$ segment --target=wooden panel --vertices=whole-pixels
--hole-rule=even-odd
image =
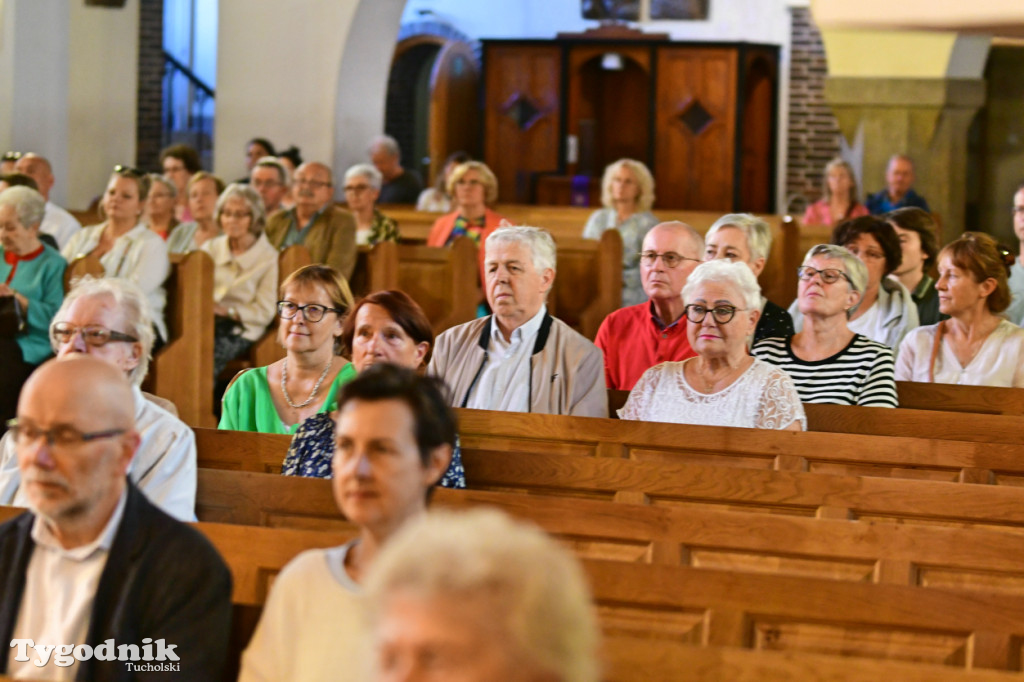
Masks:
[[[656,110],[656,145],[654,174],[657,181],[658,207],[727,211],[733,206],[737,54],[734,50],[723,48],[663,47],[658,52]],[[710,116],[707,124],[696,132],[679,118],[698,103]]]
[[[532,177],[534,173],[557,171],[561,141],[560,129],[561,105],[561,49],[558,45],[518,46],[487,44],[485,50],[484,160],[494,172],[498,180],[500,201],[525,203],[530,200]],[[518,122],[508,113],[520,99],[536,109],[536,117],[531,121]]]
[[[472,47],[468,44],[460,41],[448,41],[436,57],[431,75],[430,106],[428,128],[428,142],[430,161],[429,183],[433,183],[449,154],[459,150],[467,152],[473,158],[479,157],[479,124],[480,120],[478,104],[479,73]]]
[[[93,277],[102,278],[105,274],[105,270],[98,257],[91,254],[87,254],[75,258],[68,266],[65,271],[64,278],[64,289],[66,294],[70,290],[76,281],[88,275]]]
[[[601,323],[607,315],[621,307],[622,251],[622,239],[616,230],[608,230],[603,233],[600,241],[562,238],[557,241],[557,274],[548,303],[550,313],[568,324],[589,339],[593,340]]]
[[[255,342],[249,352],[248,361],[245,366],[252,367],[263,367],[284,358],[286,353],[277,338],[279,319],[276,312],[267,332]],[[305,246],[298,244],[289,247],[282,251],[279,257],[279,273],[278,290],[289,276],[300,268],[312,263],[311,256]],[[235,367],[229,366],[232,376],[245,367]]]
[[[759,213],[771,211],[774,204],[773,169],[775,165],[774,151],[775,125],[774,109],[777,84],[777,71],[774,53],[767,50],[753,50],[745,55],[745,66],[744,88],[739,130],[741,148],[739,166],[739,210]]]
[[[461,236],[448,248],[402,245],[397,245],[398,267],[397,287],[408,294],[421,306],[437,333],[475,318],[478,299],[478,272],[477,249],[471,240]]]
[[[598,45],[574,45],[569,48],[569,78],[567,92],[567,134],[578,136],[581,163],[567,165],[567,174],[585,174],[599,180],[606,165],[624,157],[637,159],[650,166],[649,152],[650,132],[647,122],[650,117],[651,57],[647,46],[628,46],[611,43]],[[603,56],[610,51],[618,54],[622,61],[622,70],[605,70],[601,63]]]

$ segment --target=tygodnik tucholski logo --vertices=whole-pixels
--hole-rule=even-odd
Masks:
[[[29,649],[33,649],[36,655],[33,664],[38,667],[45,667],[53,656],[53,664],[59,667],[71,666],[76,660],[80,662],[94,658],[100,661],[125,661],[128,671],[135,672],[148,671],[180,671],[179,657],[174,651],[177,645],[169,645],[162,639],[143,638],[142,645],[124,644],[117,645],[113,639],[108,639],[94,648],[86,644],[37,644],[31,639],[12,639],[9,647],[16,648],[14,660],[27,663],[30,659]]]

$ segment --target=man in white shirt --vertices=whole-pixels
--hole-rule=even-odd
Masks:
[[[452,406],[509,411],[607,417],[607,406],[602,353],[594,344],[562,322],[548,315],[545,300],[555,278],[555,244],[549,233],[539,227],[501,227],[489,236],[485,245],[485,286],[487,300],[494,314],[447,330],[438,337],[428,372],[445,380],[452,392],[450,398]]]
[[[136,679],[125,671],[127,657],[119,659],[118,645],[148,648],[157,670],[188,671],[181,679],[219,679],[225,662],[231,617],[231,578],[223,559],[201,534],[156,509],[125,476],[141,438],[135,426],[132,387],[116,368],[96,358],[82,356],[44,363],[27,381],[19,399],[18,416],[10,427],[30,511],[0,526],[0,638],[11,645],[0,659],[0,673],[54,680],[87,679]]]
[[[55,182],[50,163],[46,158],[33,153],[27,153],[16,162],[15,170],[31,177],[35,180],[39,191],[46,200],[46,207],[44,216],[39,230],[54,237],[61,249],[67,244],[73,234],[82,227],[80,223],[67,211],[49,201],[50,192]]]
[[[133,385],[131,390],[136,427],[142,439],[129,470],[130,479],[163,511],[183,521],[195,520],[195,501],[197,481],[197,456],[193,431],[179,419],[146,397],[138,387],[146,375],[154,337],[152,318],[144,295],[137,286],[126,280],[110,278],[85,280],[70,292],[55,315],[51,328],[51,344],[59,359],[87,354],[104,361],[121,370]],[[0,504],[26,505],[28,501],[21,484],[14,439],[6,433],[0,441]]]

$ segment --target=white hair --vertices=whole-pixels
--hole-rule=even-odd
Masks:
[[[738,229],[745,235],[752,260],[763,258],[767,261],[772,243],[772,235],[771,228],[767,222],[749,213],[736,213],[724,215],[714,222],[706,234],[707,241],[719,230],[725,227],[734,227]]]
[[[383,177],[379,170],[371,164],[360,163],[351,167],[345,172],[344,181],[347,184],[350,179],[357,177],[362,177],[366,179],[372,188],[379,191],[383,182]]]
[[[371,621],[379,620],[388,597],[395,592],[410,592],[417,597],[438,597],[463,603],[477,603],[488,609],[487,619],[504,623],[505,635],[493,645],[507,647],[530,663],[553,674],[563,682],[595,682],[600,678],[596,654],[600,637],[585,577],[575,558],[540,529],[512,519],[498,510],[481,508],[465,512],[432,512],[405,525],[387,544],[373,565],[365,583]]]
[[[12,206],[15,210],[19,222],[25,229],[31,229],[38,226],[44,217],[46,201],[38,191],[26,186],[12,186],[0,193],[0,206]]]
[[[389,135],[380,135],[373,138],[368,145],[368,150],[371,154],[374,149],[380,149],[386,151],[392,156],[400,160],[401,153],[399,144],[395,138]]]
[[[852,290],[863,293],[866,287],[868,276],[866,267],[862,261],[845,247],[831,244],[820,244],[810,248],[803,261],[802,265],[806,265],[813,257],[818,256],[829,259],[838,260],[843,264],[843,269],[850,280],[849,285]]]
[[[108,296],[114,300],[116,306],[124,315],[126,328],[123,332],[136,338],[140,344],[141,348],[139,363],[128,375],[129,380],[136,386],[140,386],[147,374],[155,337],[152,311],[146,296],[138,286],[129,280],[114,277],[106,278],[97,278],[87,275],[76,281],[53,318],[54,323],[64,321],[67,312],[77,299]],[[51,324],[50,336],[51,346],[56,354],[59,347]]]
[[[747,309],[760,310],[761,304],[761,287],[747,264],[721,259],[699,264],[689,276],[682,292],[683,301],[688,304],[698,287],[708,282],[726,283],[737,288],[744,300],[743,304]]]
[[[534,268],[539,272],[549,268],[556,271],[556,245],[549,232],[541,228],[525,226],[507,226],[496,229],[487,239],[485,245],[485,254],[491,249],[492,244],[505,243],[518,243],[525,244],[530,249]]]

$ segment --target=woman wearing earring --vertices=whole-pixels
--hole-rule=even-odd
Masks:
[[[281,287],[278,314],[281,320],[278,332],[280,342],[287,352],[285,358],[268,366],[244,371],[237,376],[225,393],[219,429],[292,434],[301,423],[313,415],[336,410],[338,389],[357,375],[354,366],[338,355],[345,315],[352,305],[352,298],[347,282],[330,266],[315,264],[300,269],[287,278]]]
[[[98,257],[105,270],[105,276],[127,279],[140,286],[151,306],[156,329],[161,341],[167,341],[167,332],[164,317],[166,294],[163,285],[169,273],[170,266],[167,247],[164,241],[141,220],[150,185],[149,178],[139,170],[118,164],[111,176],[101,202],[101,212],[106,218],[105,222],[78,231],[63,249],[62,254],[69,263],[79,256],[92,255]]]
[[[767,338],[754,344],[752,352],[756,357],[785,371],[793,378],[802,402],[888,407],[898,407],[894,373],[894,355],[889,347],[850,330],[847,323],[851,311],[860,300],[868,280],[867,268],[861,260],[843,246],[821,244],[811,248],[798,271],[799,280],[797,305],[804,321],[801,331],[792,336]]]

